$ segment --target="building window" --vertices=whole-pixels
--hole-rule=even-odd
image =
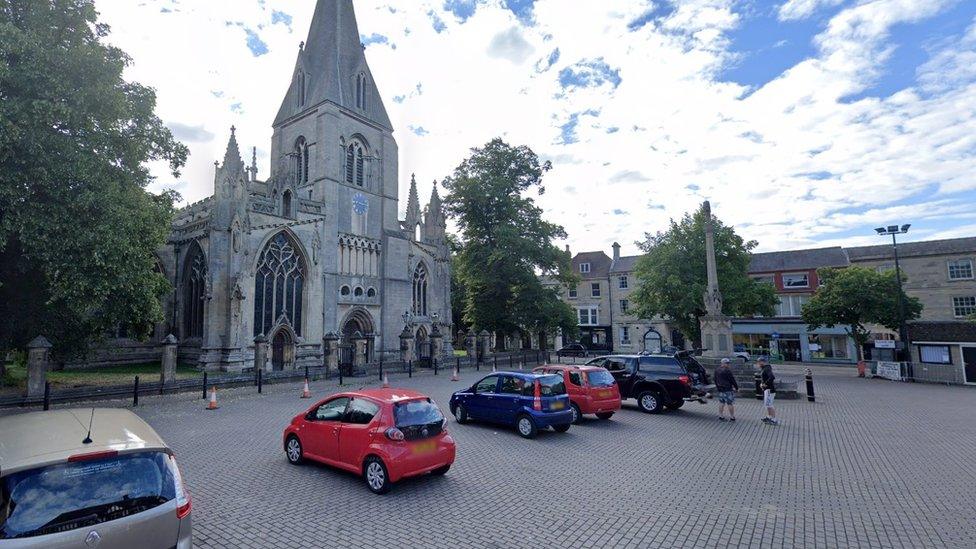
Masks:
[[[620,306],[621,312],[625,314],[628,313],[629,309],[629,301],[627,300],[620,300]]]
[[[953,260],[948,262],[948,272],[950,280],[969,280],[974,278],[972,261],[969,259],[960,259],[958,260]]]
[[[423,263],[419,263],[415,270],[413,280],[413,295],[412,302],[413,306],[412,311],[415,316],[427,316],[427,304],[428,274],[426,267]]]
[[[578,308],[579,325],[584,326],[589,326],[598,325],[598,308]]]
[[[366,152],[364,146],[357,141],[354,141],[346,147],[345,164],[345,169],[346,183],[351,184],[355,184],[358,186],[363,186],[365,181],[365,158]]]
[[[760,283],[764,283],[775,286],[775,279],[774,275],[760,275],[756,276],[753,276],[752,279]]]
[[[349,286],[345,285],[343,285],[340,290],[340,295],[343,296],[349,296],[351,292],[351,290]]]
[[[627,275],[623,275],[618,277],[618,284],[620,289],[626,289],[629,287],[629,283]]]
[[[293,155],[295,159],[295,166],[296,180],[298,185],[303,185],[308,182],[309,168],[309,149],[304,137],[299,137],[296,141],[294,146]]]
[[[568,294],[569,298],[576,298],[578,297],[578,293],[577,286],[575,285],[571,285],[568,290]]]
[[[958,318],[965,318],[976,314],[976,296],[968,296],[964,297],[954,297],[953,300],[954,315]]]
[[[362,297],[364,294],[364,289],[361,287],[356,287],[354,291],[354,296],[358,298],[358,297]]]
[[[370,287],[367,291],[366,294],[368,298],[373,298],[376,296],[376,292],[375,288]]]
[[[802,306],[809,300],[809,296],[805,295],[778,295],[780,301],[777,307],[777,316],[782,317],[800,317],[802,314]]]
[[[302,313],[304,281],[306,274],[305,261],[288,235],[280,231],[266,246],[258,260],[255,278],[254,335],[270,333],[273,327],[282,319],[287,320],[298,336],[302,334]]]
[[[622,326],[620,329],[620,341],[621,345],[631,345],[629,326]]]
[[[293,217],[292,212],[292,195],[290,191],[286,190],[282,195],[282,216],[289,218]]]
[[[206,280],[208,273],[206,260],[202,250],[195,241],[186,257],[183,278],[184,295],[183,312],[183,338],[197,338],[203,336],[204,314],[204,307],[207,299],[206,290]]]
[[[919,354],[919,358],[922,363],[939,364],[952,364],[949,346],[945,345],[918,345]]]
[[[360,73],[357,78],[356,97],[356,107],[364,111],[366,108],[366,103],[367,87],[366,76],[364,73]]]
[[[600,287],[599,283],[591,283],[591,296],[594,297],[600,297],[601,295]]]
[[[808,337],[808,348],[812,359],[848,359],[848,342],[846,336],[826,335],[810,334]]]
[[[589,273],[590,271],[590,263],[581,263],[579,266],[579,272],[582,273]]]
[[[808,273],[787,273],[782,275],[783,285],[784,288],[809,288],[809,277]]]

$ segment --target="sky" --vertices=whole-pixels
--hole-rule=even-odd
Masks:
[[[416,173],[422,199],[475,148],[499,136],[514,145],[526,144],[554,166],[544,179],[545,193],[534,197],[549,219],[565,226],[572,251],[605,250],[616,240],[626,255],[639,253],[636,242],[709,199],[717,216],[764,251],[820,246],[882,244],[873,227],[912,223],[906,241],[976,235],[976,1],[958,0],[355,0],[357,19],[368,62],[394,126],[399,152],[401,213],[404,209],[410,176]],[[289,84],[300,42],[305,40],[315,3],[310,0],[95,0],[102,20],[113,27],[108,40],[133,57],[125,77],[157,89],[157,114],[192,153],[186,169],[175,180],[163,165],[154,165],[152,190],[176,189],[188,204],[212,195],[214,162],[222,157],[233,124],[243,150],[256,145],[260,179],[268,175],[271,124]]]

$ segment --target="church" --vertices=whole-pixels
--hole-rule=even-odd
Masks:
[[[398,148],[389,118],[365,58],[351,0],[318,0],[306,42],[300,45],[292,78],[273,123],[270,175],[262,179],[257,170],[256,149],[252,149],[249,164],[244,161],[233,128],[223,160],[216,165],[213,195],[177,212],[166,247],[160,251],[160,269],[175,289],[166,301],[168,331],[179,339],[180,362],[194,363],[207,370],[238,371],[252,367],[256,337],[267,341],[273,370],[323,365],[325,338],[338,337],[347,362],[352,351],[352,339],[365,339],[366,361],[397,359],[401,333],[413,334],[420,359],[431,347],[425,343],[434,330],[450,335],[450,257],[445,235],[446,223],[436,186],[423,210],[412,177],[404,220],[399,218]]]

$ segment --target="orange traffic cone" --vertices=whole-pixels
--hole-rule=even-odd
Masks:
[[[210,398],[208,405],[206,410],[215,410],[219,408],[217,401],[216,392],[217,394],[216,387],[217,386],[213,386],[211,391]]]
[[[451,381],[459,381],[459,372],[457,367],[454,368],[453,374],[451,378]]]
[[[383,379],[383,383],[382,387],[385,388],[390,388],[390,386],[387,374],[384,374]]]
[[[303,390],[300,398],[304,399],[311,398],[311,393],[309,387],[308,378],[305,378]]]

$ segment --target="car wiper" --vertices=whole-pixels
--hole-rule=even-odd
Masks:
[[[94,524],[98,522],[98,517],[97,513],[91,512],[80,516],[76,516],[78,512],[74,512],[64,513],[53,519],[47,523],[33,530],[28,531],[11,537],[14,538],[24,538],[31,537],[48,533],[55,533],[65,526],[76,523],[79,525],[69,529],[75,529],[79,528],[84,524]]]

